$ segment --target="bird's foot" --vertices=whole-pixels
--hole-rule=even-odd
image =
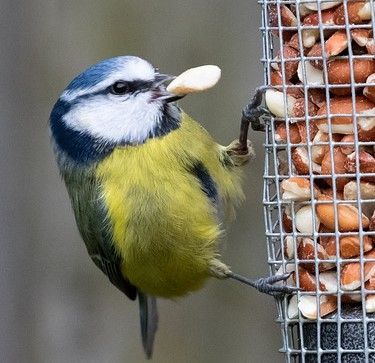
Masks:
[[[249,142],[247,140],[250,123],[253,130],[260,131],[265,131],[266,123],[265,118],[271,115],[269,111],[262,105],[264,92],[267,88],[264,86],[257,88],[255,94],[252,99],[246,107],[242,110],[242,114],[240,128],[240,132],[238,144],[235,148],[236,155],[247,155],[249,152],[247,143]],[[239,160],[240,165],[244,163],[243,161]]]
[[[255,288],[260,292],[265,293],[272,296],[277,298],[281,298],[285,295],[291,294],[294,292],[301,290],[297,287],[278,284],[276,283],[286,281],[290,277],[291,273],[286,273],[286,274],[261,278],[254,280],[250,280],[240,275],[232,273],[230,277],[239,281]]]
[[[265,293],[272,296],[277,298],[281,298],[286,295],[291,294],[297,291],[301,291],[297,287],[278,284],[276,283],[285,281],[289,278],[291,274],[289,273],[262,278],[257,279],[253,280],[232,272],[230,268],[226,265],[217,259],[214,259],[210,265],[210,271],[211,275],[217,278],[221,279],[230,278],[238,281],[247,285],[255,288],[260,292]]]
[[[271,114],[267,108],[262,105],[264,93],[268,87],[262,86],[256,89],[255,94],[249,104],[243,108],[242,115],[242,122],[246,122],[250,123],[253,130],[258,131],[265,131],[265,123],[261,121],[264,118],[271,117]]]
[[[227,146],[222,148],[224,149],[224,150],[230,158],[235,166],[241,166],[245,164],[249,161],[254,159],[255,157],[255,153],[254,149],[250,140],[247,140],[247,148],[244,150],[241,146],[239,140],[234,140]]]

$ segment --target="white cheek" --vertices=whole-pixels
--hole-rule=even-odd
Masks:
[[[107,141],[116,143],[123,142],[127,142],[136,144],[144,142],[153,132],[162,116],[161,106],[160,102],[149,102],[151,95],[149,91],[144,93],[139,93],[137,96],[126,99],[117,96],[109,95],[95,97],[90,100],[83,100],[64,116],[64,120],[67,125],[75,130],[86,132],[95,137],[103,139]]]

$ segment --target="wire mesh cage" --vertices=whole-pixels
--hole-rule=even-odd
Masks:
[[[283,351],[287,362],[375,362],[375,214],[375,63],[375,6],[374,1],[346,0],[260,0],[262,15],[263,62],[266,88],[265,102],[273,117],[266,122],[264,189],[264,212],[269,266],[272,274],[292,272],[288,282],[302,289],[294,295],[277,302],[278,316],[283,338]]]

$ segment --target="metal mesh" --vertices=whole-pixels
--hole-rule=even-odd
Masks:
[[[365,86],[372,92],[369,75],[375,73],[373,39],[375,32],[374,1],[261,0],[263,49],[264,81],[271,91],[266,91],[266,103],[269,109],[280,117],[273,117],[266,123],[264,189],[264,213],[269,267],[271,274],[294,271],[288,283],[305,289],[276,303],[283,339],[282,351],[287,362],[375,362],[375,311],[371,298],[375,291],[375,254],[373,247],[375,196],[374,190],[375,174],[375,99],[363,96]],[[353,8],[364,10],[359,14],[354,12]]]

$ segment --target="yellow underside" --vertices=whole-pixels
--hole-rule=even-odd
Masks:
[[[219,160],[221,151],[219,147],[201,126],[184,114],[181,127],[165,136],[149,140],[143,145],[118,148],[100,164],[97,170],[103,189],[103,200],[108,210],[108,218],[113,230],[115,246],[123,261],[122,268],[123,274],[137,287],[145,293],[167,297],[179,296],[201,287],[204,281],[209,275],[208,267],[211,260],[217,256],[218,240],[221,232],[216,209],[203,191],[199,182],[193,175],[186,171],[186,166],[198,160],[206,167],[216,184],[223,203],[233,202],[242,196],[237,172],[223,167]]]

